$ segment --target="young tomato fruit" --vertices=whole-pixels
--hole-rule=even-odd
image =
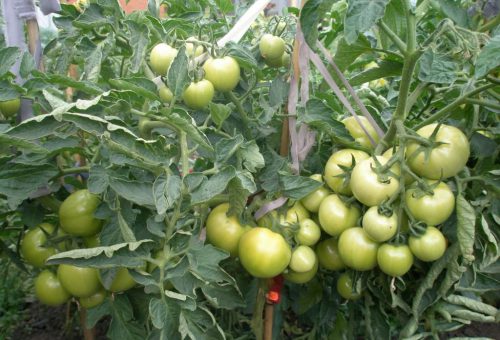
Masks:
[[[159,90],[159,96],[163,103],[169,103],[171,102],[173,98],[173,94],[170,89],[166,86],[161,86]]]
[[[422,261],[427,262],[431,262],[436,260],[440,258],[444,255],[447,246],[447,242],[443,234],[436,228],[432,226],[428,226],[425,233],[421,237],[410,236],[408,243],[411,251],[415,256]]]
[[[299,229],[295,236],[297,243],[307,246],[311,246],[317,243],[321,236],[321,230],[319,226],[313,220],[309,219],[303,219],[299,224]]]
[[[355,166],[351,175],[351,187],[354,197],[360,202],[370,207],[378,205],[389,198],[399,190],[399,181],[396,176],[398,176],[400,172],[399,167],[394,165],[384,174],[379,175],[373,170],[378,167],[373,157],[362,161]],[[375,156],[382,167],[388,160],[387,158],[380,156]]]
[[[470,147],[466,136],[458,128],[451,126],[442,124],[436,134],[434,142],[438,144],[427,153],[421,145],[416,142],[412,142],[407,146],[406,155],[410,168],[419,175],[431,179],[445,179],[453,176],[463,169],[470,155]],[[438,124],[431,124],[423,127],[416,132],[424,138],[430,138]]]
[[[91,193],[86,189],[82,189],[74,192],[67,197],[61,205],[59,211],[59,219],[61,227],[67,234],[78,236],[91,236],[97,234],[100,230],[102,226],[102,221],[95,218],[94,213],[101,201],[98,196]]]
[[[84,308],[88,309],[93,308],[103,303],[107,295],[106,291],[103,289],[90,296],[85,298],[79,298],[79,304]]]
[[[194,43],[197,39],[194,37],[190,37],[185,40],[187,41],[185,45],[186,47],[186,52],[188,56],[192,56],[197,57],[204,53],[204,47],[201,45],[197,45]],[[196,49],[195,47],[196,45]]]
[[[102,288],[99,278],[98,270],[94,268],[81,267],[65,264],[60,264],[57,271],[57,276],[63,287],[72,295],[76,297],[90,297]]]
[[[342,297],[348,300],[355,300],[361,298],[362,292],[361,281],[357,280],[355,288],[353,285],[353,282],[351,277],[346,273],[342,273],[339,277],[337,281],[337,286],[336,284],[337,291]]]
[[[196,82],[191,83],[185,90],[183,94],[183,101],[189,108],[198,110],[207,107],[212,100],[214,95],[214,87],[210,81],[204,78],[202,81]]]
[[[433,226],[438,225],[446,221],[451,215],[455,206],[455,198],[452,191],[446,183],[440,182],[436,187],[432,189],[432,193],[420,195],[419,190],[415,185],[408,189],[405,194],[405,200],[408,208],[412,215],[418,220]],[[434,185],[437,181],[426,180],[429,185]]]
[[[257,227],[248,231],[240,238],[239,247],[239,257],[244,268],[253,276],[259,278],[271,278],[283,272],[289,264],[291,257],[291,251],[290,247],[286,241],[281,235],[266,228]]]
[[[222,92],[228,92],[234,89],[238,85],[240,78],[240,67],[237,61],[233,58],[229,56],[224,56],[226,57],[220,58],[210,59],[205,62],[203,66],[205,73],[205,79],[209,80],[213,85],[216,90]]]
[[[304,272],[296,272],[290,269],[284,274],[284,278],[292,283],[301,284],[309,282],[316,274],[318,270],[318,262],[317,259],[314,263],[313,267],[311,270]]]
[[[35,294],[39,301],[47,305],[52,306],[57,306],[61,305],[69,300],[71,296],[69,292],[64,289],[60,282],[55,274],[48,270],[43,270],[37,277],[34,282],[35,290]]]
[[[330,194],[329,190],[322,186],[316,190],[303,198],[301,200],[302,205],[310,212],[317,213],[320,205],[323,199]],[[321,174],[316,174],[309,177],[311,178],[322,183],[323,183]]]
[[[228,203],[222,203],[212,210],[208,216],[206,223],[206,232],[207,240],[213,245],[230,253],[234,257],[238,256],[238,244],[241,237],[244,233],[245,229],[239,222],[237,216],[226,216],[230,206]]]
[[[130,274],[127,268],[123,267],[120,267],[116,272],[112,282],[108,290],[112,292],[122,292],[130,289],[137,285],[137,284],[133,278]]]
[[[376,267],[377,263],[377,259],[378,243],[372,240],[361,227],[356,227],[345,230],[340,236],[338,243],[339,253],[342,260],[346,266],[359,271],[367,271]]]
[[[318,214],[321,228],[327,233],[332,236],[338,236],[346,229],[354,227],[360,215],[360,210],[354,205],[347,206],[340,198],[338,195],[333,194],[326,197],[321,203]]]
[[[413,255],[408,246],[403,244],[399,245],[386,244],[380,246],[377,253],[377,260],[379,268],[386,274],[394,277],[401,276],[408,272],[413,264]]]
[[[364,159],[370,158],[368,154],[362,151],[353,149],[342,149],[332,154],[326,164],[324,177],[325,181],[330,188],[337,193],[345,195],[352,195],[350,184],[350,174],[345,172],[341,167],[350,168],[353,164],[353,158],[356,165],[357,164]]]
[[[177,55],[178,51],[176,49],[165,43],[160,43],[155,45],[151,51],[150,56],[150,65],[152,69],[156,74],[164,76],[166,75],[171,64],[174,59]]]
[[[298,223],[303,220],[308,219],[310,216],[309,211],[304,207],[300,201],[298,201],[294,203],[292,207],[288,209],[284,217],[280,222],[283,224],[289,224]]]
[[[340,256],[338,246],[338,242],[336,238],[330,238],[320,242],[316,248],[316,252],[320,265],[324,268],[328,270],[339,270],[345,268],[345,265]]]
[[[285,41],[281,37],[275,36],[271,34],[264,34],[261,38],[259,44],[259,48],[261,55],[264,59],[275,60],[282,57],[285,51]]]
[[[360,123],[356,119],[353,115],[341,121],[357,143],[367,148],[373,149],[376,144],[378,143],[379,137],[375,129],[365,116],[358,116]],[[365,128],[369,135],[375,143],[375,145],[372,144],[369,137],[366,135],[365,130],[363,130],[362,126]]]
[[[292,251],[291,260],[290,258],[289,268],[296,272],[300,273],[307,272],[313,269],[315,263],[317,262],[316,255],[312,248],[304,245],[301,245]]]
[[[17,114],[19,111],[21,105],[21,101],[19,97],[14,99],[5,101],[0,101],[0,112],[5,118],[9,118]]]
[[[362,226],[366,233],[374,240],[378,242],[384,242],[392,238],[396,234],[397,230],[398,217],[396,213],[392,213],[389,217],[379,213],[379,206],[373,206],[368,209],[363,216],[362,222]]]
[[[28,231],[24,236],[21,242],[21,255],[27,262],[35,267],[40,268],[44,266],[47,259],[48,258],[56,253],[56,249],[53,247],[44,247],[47,241],[47,237],[46,233],[50,235],[54,232],[55,228],[52,224],[46,223],[42,223],[37,227]]]

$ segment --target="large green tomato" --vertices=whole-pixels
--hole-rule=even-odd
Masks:
[[[198,110],[207,107],[212,100],[214,95],[214,87],[210,81],[204,78],[202,81],[196,82],[191,83],[185,90],[183,94],[183,100],[186,105],[190,108]]]
[[[463,169],[470,155],[470,147],[466,136],[458,129],[452,126],[442,124],[435,136],[435,141],[438,145],[428,152],[416,142],[410,143],[407,148],[406,155],[410,168],[416,173],[421,176],[432,179],[445,179],[453,176]],[[424,138],[429,138],[433,133],[438,124],[431,124],[423,127],[416,132]]]
[[[164,76],[166,75],[171,64],[174,59],[177,55],[178,51],[176,49],[165,43],[160,43],[155,45],[151,51],[150,58],[150,65],[152,69],[156,74]]]
[[[233,58],[229,56],[224,56],[226,57],[220,58],[210,59],[205,62],[203,66],[205,73],[205,78],[211,82],[216,90],[222,92],[228,92],[234,89],[238,85],[240,78],[240,67],[237,61]]]
[[[282,56],[275,59],[264,59],[265,63],[270,67],[274,67],[276,68],[284,66],[284,67],[288,67],[290,64],[290,56],[289,54],[285,52]]]
[[[36,278],[34,283],[35,289],[35,294],[39,301],[47,305],[52,306],[57,306],[62,304],[68,301],[71,297],[70,293],[64,289],[57,277],[54,273],[48,270],[43,270]]]
[[[361,227],[356,227],[345,230],[340,236],[338,243],[339,253],[342,260],[346,266],[359,271],[367,271],[376,267],[377,263],[377,259],[378,243],[372,240]]]
[[[345,172],[342,167],[350,168],[354,158],[356,164],[365,159],[369,158],[369,155],[365,152],[353,149],[342,149],[332,154],[325,166],[325,172],[324,179],[328,186],[337,193],[345,195],[352,195],[350,184],[350,174]],[[347,175],[345,177],[341,175]]]
[[[5,101],[0,101],[0,112],[5,118],[9,118],[17,114],[19,111],[21,105],[21,101],[19,97],[14,99]]]
[[[353,204],[348,206],[342,201],[338,195],[333,194],[326,197],[321,203],[318,214],[320,225],[325,232],[332,236],[338,236],[346,229],[354,227],[360,215],[360,210]]]
[[[383,215],[378,212],[379,206],[373,206],[368,209],[363,216],[362,222],[362,226],[366,233],[374,240],[378,242],[384,242],[392,238],[397,232],[398,218],[397,214],[395,212],[388,216]]]
[[[447,242],[443,234],[436,228],[432,226],[428,226],[425,233],[421,237],[410,236],[408,243],[411,251],[417,258],[425,262],[429,262],[434,261],[440,258],[444,255],[447,246]]]
[[[264,34],[261,38],[259,42],[259,48],[261,55],[264,59],[275,60],[281,59],[285,51],[285,41],[281,37],[275,36],[271,34]]]
[[[284,274],[284,278],[292,283],[301,284],[309,282],[316,274],[318,270],[318,261],[316,260],[311,270],[304,272],[296,272],[290,269]]]
[[[373,149],[374,147],[370,141],[369,137],[368,137],[363,129],[354,116],[351,116],[341,121],[357,143],[367,148]],[[375,142],[375,146],[378,143],[379,137],[375,129],[365,116],[357,116],[362,125]]]
[[[438,225],[446,221],[451,215],[455,206],[455,198],[452,191],[446,183],[440,182],[433,190],[433,194],[425,194],[420,196],[418,193],[418,189],[415,185],[406,191],[405,196],[405,200],[409,211],[416,219],[425,223],[428,225]],[[428,185],[433,185],[438,181],[427,180]]]
[[[328,270],[335,270],[333,271],[339,270],[345,268],[345,265],[340,256],[338,246],[338,242],[336,238],[331,238],[324,240],[319,243],[316,248],[316,253],[318,257],[320,265],[324,268]]]
[[[355,288],[353,285],[353,281],[351,277],[346,273],[342,273],[339,277],[337,281],[337,286],[336,284],[337,291],[342,297],[348,300],[355,300],[360,298],[362,294],[361,280],[357,280]]]
[[[413,255],[408,246],[403,244],[399,245],[386,244],[380,246],[377,253],[377,260],[379,268],[386,274],[392,276],[401,276],[408,272],[413,264]]]
[[[173,94],[170,89],[166,86],[161,86],[159,90],[159,96],[163,103],[169,103],[171,102],[173,98]]]
[[[133,278],[130,274],[127,268],[123,267],[120,267],[116,272],[112,282],[108,290],[112,292],[122,292],[128,290],[132,288],[137,284]]]
[[[256,227],[243,234],[239,243],[239,257],[244,268],[253,276],[259,278],[271,278],[283,272],[289,264],[291,257],[291,251],[290,247],[286,241],[281,235],[266,228]]]
[[[107,292],[103,289],[98,291],[94,294],[88,297],[80,298],[79,299],[79,304],[84,308],[88,309],[93,308],[103,303],[107,295]]]
[[[400,172],[399,166],[394,165],[383,175],[387,176],[381,181],[374,170],[377,166],[373,157],[362,161],[355,166],[351,175],[351,187],[354,197],[363,204],[371,207],[372,206],[380,205],[384,201],[388,199],[398,191],[399,187],[399,181],[398,179]],[[378,161],[382,166],[389,160],[382,156],[376,156]],[[394,175],[390,174],[391,171]]]
[[[229,203],[222,203],[212,210],[208,216],[206,223],[206,236],[208,241],[215,246],[228,252],[234,257],[238,256],[238,244],[241,237],[246,230],[240,223],[236,216],[226,216],[229,209]]]
[[[297,243],[302,245],[311,246],[317,243],[321,236],[321,230],[319,226],[313,220],[309,219],[303,219],[299,224],[299,229],[295,235],[295,239]]]
[[[320,205],[323,199],[330,194],[329,190],[322,186],[310,194],[301,199],[302,204],[309,212],[317,213]],[[319,182],[323,183],[321,174],[316,174],[309,177]]]
[[[98,196],[91,193],[86,189],[82,189],[74,192],[66,198],[59,208],[59,219],[61,227],[67,234],[78,236],[91,236],[97,234],[100,230],[102,226],[102,221],[95,218],[94,213],[101,201]]]
[[[308,246],[300,245],[292,251],[291,260],[290,258],[289,268],[295,272],[301,273],[309,271],[313,269],[315,263],[317,262],[316,255],[313,249]]]
[[[57,274],[58,278],[64,288],[71,294],[76,297],[87,297],[91,296],[103,288],[100,283],[98,270],[94,268],[82,267],[78,267],[66,264],[62,264],[58,266]]]
[[[47,237],[46,233],[50,235],[50,234],[54,233],[55,228],[52,224],[46,223],[42,223],[37,227],[28,231],[24,236],[21,242],[21,254],[26,261],[27,262],[35,267],[40,268],[44,266],[47,259],[48,258],[56,253],[56,249],[53,247],[44,247],[47,241]]]

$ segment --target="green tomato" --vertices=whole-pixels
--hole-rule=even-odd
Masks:
[[[358,120],[362,123],[360,124],[353,115],[341,121],[357,143],[367,148],[373,149],[374,147],[371,142],[369,138],[361,126],[362,125],[363,126],[374,141],[376,145],[379,141],[379,137],[375,129],[365,116],[358,116]]]
[[[378,242],[384,242],[392,238],[396,234],[397,230],[398,221],[398,217],[396,213],[392,213],[389,217],[379,213],[378,211],[379,207],[377,206],[373,206],[368,209],[363,216],[362,222],[362,226],[366,233],[374,240]]]
[[[234,257],[238,257],[238,244],[241,237],[246,230],[240,223],[236,216],[226,216],[229,209],[229,203],[222,203],[212,210],[208,216],[206,223],[206,236],[208,241],[215,246],[228,252]]]
[[[301,284],[309,282],[317,273],[318,269],[318,262],[317,259],[314,263],[313,267],[311,270],[304,272],[296,272],[290,269],[284,274],[284,278],[292,283]]]
[[[339,253],[342,260],[346,266],[359,271],[367,271],[376,267],[377,263],[377,259],[378,243],[372,240],[361,227],[356,227],[345,230],[340,236],[338,243]]]
[[[98,270],[94,268],[80,267],[66,264],[62,264],[58,266],[57,274],[58,278],[64,288],[72,295],[76,297],[87,297],[91,296],[103,288],[102,287],[99,278]]]
[[[353,281],[351,277],[347,273],[343,273],[338,277],[336,288],[339,295],[348,300],[354,300],[359,299],[362,295],[362,289],[360,280],[357,281],[355,287],[353,287]]]
[[[88,309],[96,307],[102,304],[107,296],[107,292],[103,289],[98,291],[94,294],[88,297],[80,298],[79,299],[79,303],[81,307]]]
[[[241,263],[248,272],[255,277],[260,278],[271,278],[283,272],[289,264],[291,257],[291,251],[290,247],[284,238],[279,234],[265,228],[255,227],[241,236],[239,244],[239,255]]]
[[[150,65],[152,69],[156,74],[164,76],[166,75],[171,64],[174,59],[177,55],[178,51],[176,49],[165,43],[160,43],[155,45],[151,51],[150,56]]]
[[[291,260],[290,258],[289,268],[295,272],[301,273],[311,271],[313,268],[315,263],[317,262],[316,255],[313,249],[308,246],[300,245],[292,251]]]
[[[422,261],[427,262],[435,261],[443,256],[446,250],[447,242],[443,234],[436,228],[432,226],[428,226],[425,233],[419,237],[414,236],[410,236],[408,243],[411,251],[415,256]]]
[[[68,301],[71,297],[70,293],[62,286],[56,275],[52,272],[48,270],[43,270],[36,278],[34,283],[35,289],[35,294],[38,300],[44,304],[51,306],[58,306],[63,304]]]
[[[202,81],[196,82],[191,83],[185,90],[183,94],[183,101],[189,108],[199,110],[207,107],[212,100],[214,95],[214,87],[210,81],[204,78]]]
[[[317,213],[322,200],[330,194],[329,190],[322,186],[313,192],[309,194],[300,200],[302,204],[309,212]],[[316,174],[309,177],[319,182],[323,182],[320,174]]]
[[[299,224],[299,229],[295,235],[295,239],[297,243],[302,245],[311,246],[317,243],[321,236],[321,230],[319,226],[313,220],[309,219],[303,219]]]
[[[194,37],[190,37],[185,41],[193,41],[191,42],[186,42],[185,46],[186,48],[186,52],[188,56],[192,56],[197,57],[204,53],[204,47],[201,45],[196,45],[196,43],[194,43],[198,40]]]
[[[446,183],[440,182],[433,190],[433,194],[427,194],[419,195],[419,190],[415,185],[406,190],[405,197],[405,201],[409,211],[416,219],[432,226],[438,225],[446,221],[451,215],[455,206],[455,198],[452,191]],[[438,181],[426,180],[427,184],[434,185]]]
[[[47,241],[47,237],[46,233],[50,235],[54,233],[55,228],[52,224],[46,223],[42,223],[37,227],[28,231],[24,236],[21,242],[21,249],[20,251],[22,256],[27,262],[35,267],[40,268],[44,267],[46,259],[48,258],[56,253],[56,249],[53,247],[44,247]]]
[[[316,248],[316,253],[319,260],[319,264],[324,268],[328,270],[338,271],[346,267],[340,256],[338,246],[338,242],[336,238],[330,238],[320,242]]]
[[[369,155],[365,152],[353,149],[343,149],[332,154],[325,166],[325,172],[324,179],[328,186],[338,194],[348,195],[352,195],[350,184],[350,174],[346,174],[348,177],[341,177],[345,173],[342,167],[352,167],[353,158],[356,164],[365,159],[369,158]]]
[[[166,103],[170,103],[171,102],[173,98],[173,94],[170,89],[166,86],[161,86],[159,90],[159,96],[162,102]]]
[[[286,46],[285,42],[281,37],[275,36],[271,34],[264,34],[261,38],[259,42],[259,48],[261,55],[264,59],[275,60],[282,57],[285,51]]]
[[[396,277],[401,276],[407,273],[410,269],[413,264],[413,255],[409,247],[403,244],[399,245],[386,244],[380,246],[377,253],[377,262],[380,269],[387,275]]]
[[[435,142],[441,143],[428,152],[416,142],[413,142],[408,145],[406,151],[407,162],[411,169],[418,175],[431,179],[445,179],[454,176],[464,168],[470,155],[470,147],[466,136],[458,129],[452,126],[442,124],[435,136]],[[416,132],[424,138],[430,138],[438,124],[431,124],[423,127]]]
[[[205,78],[211,82],[216,90],[222,92],[228,92],[234,89],[238,85],[240,78],[240,67],[237,61],[233,58],[229,56],[226,56],[222,58],[209,59],[204,63],[203,68],[205,72]]]
[[[101,229],[102,225],[102,221],[95,218],[94,213],[101,201],[98,196],[91,193],[86,189],[78,190],[67,197],[61,205],[59,211],[59,219],[61,227],[67,234],[78,236],[91,236],[97,234]]]
[[[325,198],[320,205],[318,215],[321,228],[327,233],[332,236],[337,236],[347,229],[355,226],[360,215],[360,210],[354,205],[347,206],[340,198],[338,195],[332,194]]]
[[[86,237],[83,238],[83,242],[86,248],[91,248],[98,247],[100,244],[100,242],[98,234],[97,234],[95,235],[94,235]]]
[[[20,110],[21,102],[20,98],[15,98],[15,99],[4,101],[0,101],[0,112],[5,118],[9,118],[16,115],[19,111]]]
[[[354,196],[358,201],[369,207],[379,205],[384,201],[388,199],[398,191],[399,187],[399,181],[398,179],[400,172],[399,166],[394,165],[389,169],[394,175],[390,174],[389,171],[385,174],[386,178],[380,181],[379,177],[374,170],[377,166],[373,158],[369,158],[362,161],[355,166],[352,172],[350,185]],[[382,156],[376,156],[378,161],[382,166],[389,160]]]
[[[281,222],[283,225],[297,223],[310,217],[309,211],[304,207],[300,201],[298,201],[294,203],[292,207],[288,209],[284,217],[285,218],[281,218]]]
[[[112,292],[122,292],[130,289],[137,285],[137,284],[133,278],[130,274],[127,268],[123,267],[120,267],[116,272],[112,282],[108,290]]]

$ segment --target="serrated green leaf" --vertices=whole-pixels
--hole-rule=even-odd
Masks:
[[[24,150],[35,153],[39,153],[43,154],[48,153],[48,150],[36,143],[34,143],[24,139],[4,134],[0,134],[0,145],[7,145],[10,147],[15,147],[20,150]]]
[[[238,134],[231,138],[223,138],[218,141],[215,146],[216,162],[222,165],[230,159],[240,148],[244,141],[242,134]]]
[[[106,190],[109,185],[109,178],[105,168],[99,165],[95,165],[90,168],[87,184],[89,191],[95,194],[101,194]]]
[[[236,175],[236,171],[232,166],[228,166],[222,170],[218,173],[214,175],[208,180],[204,181],[200,184],[198,188],[191,193],[191,204],[197,204],[204,203],[213,197],[223,192],[226,188],[228,184]]]
[[[168,87],[172,92],[176,98],[181,98],[184,91],[191,81],[189,77],[188,68],[189,63],[189,59],[186,54],[186,49],[184,44],[179,50],[176,56],[172,62],[169,68],[166,81]]]
[[[166,321],[168,317],[168,307],[165,302],[158,298],[154,298],[150,300],[149,308],[149,312],[153,326],[158,329],[162,329],[164,326],[165,319]]]
[[[402,70],[403,64],[396,61],[385,60],[380,63],[378,67],[372,68],[357,74],[348,80],[351,86],[358,86],[371,81],[386,77],[391,77],[400,75]]]
[[[130,32],[129,42],[133,51],[131,59],[131,64],[130,69],[132,73],[136,73],[140,70],[143,63],[146,58],[147,48],[150,40],[149,37],[149,29],[147,25],[141,24],[135,21],[131,20],[126,20],[125,22]]]
[[[362,35],[353,43],[349,45],[345,39],[346,38],[341,39],[338,44],[336,53],[334,59],[335,63],[341,71],[345,71],[349,65],[351,65],[359,56],[372,50],[370,43],[367,38]]]
[[[22,57],[20,67],[20,74],[22,78],[28,78],[32,71],[36,69],[35,61],[33,57],[29,52],[25,52]]]
[[[359,34],[367,31],[380,19],[384,16],[385,8],[389,2],[389,0],[348,0],[348,8],[345,19],[344,26],[344,31],[346,42],[350,44],[354,43],[357,39]]]
[[[152,81],[146,78],[137,77],[137,78],[110,79],[109,82],[113,87],[120,90],[131,91],[139,96],[147,98],[151,100],[160,100],[157,94],[156,85]]]
[[[429,49],[422,56],[419,61],[420,65],[420,71],[418,75],[419,80],[426,82],[434,83],[447,84],[452,83],[456,78],[457,66],[453,59],[445,55],[435,53]]]
[[[157,178],[153,184],[153,195],[157,212],[160,215],[165,214],[167,210],[174,206],[175,202],[180,198],[181,192],[181,188],[182,182],[180,177],[175,175],[162,175]]]
[[[280,178],[280,184],[282,188],[283,196],[297,200],[298,200],[306,196],[316,190],[324,184],[308,177],[288,175],[281,175]]]
[[[333,0],[308,0],[304,5],[301,10],[300,15],[300,20],[301,28],[303,32],[305,40],[311,49],[315,50],[319,34],[318,26],[319,22],[323,17],[324,13],[329,11],[332,6],[334,2]]]
[[[216,308],[221,308],[230,310],[236,308],[243,307],[246,305],[240,292],[236,288],[235,286],[227,284],[223,285],[215,284],[210,285],[205,285],[201,287],[202,292],[208,301]]]
[[[273,107],[282,105],[285,101],[288,96],[289,89],[289,85],[282,77],[278,76],[272,81],[269,92],[269,105]]]
[[[185,111],[180,109],[169,113],[164,112],[169,119],[169,123],[177,127],[180,131],[184,131],[187,135],[187,137],[197,143],[202,147],[210,151],[214,151],[208,139],[203,132],[199,130],[194,121],[192,117]]]
[[[265,165],[265,161],[263,156],[260,151],[258,146],[254,140],[248,141],[243,144],[238,151],[239,156],[243,161],[243,166],[251,172],[255,172],[259,169],[263,168]]]
[[[126,199],[139,205],[151,207],[155,206],[153,195],[152,183],[143,182],[110,177],[109,183],[111,188],[120,196]]]
[[[209,109],[211,117],[211,118],[215,124],[219,127],[221,127],[222,123],[229,117],[231,113],[231,109],[228,105],[224,104],[215,103],[211,102],[209,105]]]
[[[500,34],[497,34],[486,44],[479,54],[476,61],[475,70],[475,78],[478,79],[483,77],[489,72],[500,66]]]
[[[456,200],[457,224],[457,237],[461,252],[464,259],[470,262],[474,261],[474,251],[475,229],[475,225],[476,217],[474,208],[470,204],[460,193]]]
[[[146,331],[143,326],[138,323],[134,318],[133,309],[127,296],[123,294],[117,294],[111,305],[111,314],[112,318],[106,335],[111,339],[143,340],[146,335]]]
[[[306,103],[306,113],[301,119],[310,126],[331,136],[347,141],[354,141],[352,137],[346,129],[344,124],[334,119],[334,113],[332,109],[326,105],[321,100],[313,98]]]
[[[97,4],[93,3],[88,6],[85,10],[74,22],[74,26],[85,29],[91,29],[106,25],[110,25],[114,23],[114,18],[106,15],[104,12],[103,7]]]
[[[244,68],[258,69],[258,65],[257,61],[252,53],[245,47],[243,45],[232,42],[229,42],[225,45],[226,49],[226,54],[236,59],[239,65]]]
[[[21,56],[21,52],[19,48],[17,47],[5,47],[1,49],[0,50],[0,77],[4,76],[7,72],[9,72],[11,68]]]

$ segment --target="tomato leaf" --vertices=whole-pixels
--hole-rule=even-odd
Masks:
[[[264,167],[265,163],[263,155],[261,154],[258,146],[254,140],[250,140],[252,141],[247,141],[243,144],[242,144],[237,153],[238,153],[239,157],[243,160],[243,164],[244,168],[245,168],[251,172],[255,172],[259,169]]]
[[[474,260],[474,251],[475,229],[476,216],[474,208],[470,204],[460,193],[456,200],[457,222],[457,236],[461,251],[462,255],[466,261],[473,262]]]
[[[110,187],[120,196],[126,199],[139,205],[150,207],[155,206],[153,195],[152,183],[139,181],[122,179],[123,178],[110,177]]]
[[[133,52],[130,69],[132,73],[137,73],[140,69],[146,59],[147,48],[149,43],[149,29],[147,25],[131,20],[127,20],[123,23],[125,23],[130,31],[129,42]]]
[[[418,75],[419,80],[426,82],[434,83],[449,84],[456,80],[456,76],[457,66],[451,57],[445,56],[447,55],[438,54],[429,49],[422,56],[420,60],[420,71]]]
[[[227,55],[231,56],[237,60],[239,65],[244,68],[250,68],[258,71],[258,65],[257,61],[251,52],[246,48],[240,44],[232,42],[228,42],[226,45],[226,51]]]
[[[245,171],[238,171],[236,176],[230,181],[227,188],[229,193],[230,208],[228,212],[229,215],[240,215],[244,210],[246,206],[247,200],[250,194],[254,193],[257,189],[252,176],[249,172]]]
[[[480,52],[476,62],[475,77],[477,79],[484,77],[487,73],[491,71],[500,66],[500,33],[494,36],[486,45]]]
[[[180,130],[186,132],[187,136],[192,140],[197,143],[202,147],[210,151],[214,151],[208,139],[204,133],[198,129],[192,117],[185,111],[181,109],[178,109],[174,111],[169,113],[163,111],[168,118],[171,124],[175,126]]]
[[[289,88],[289,84],[284,81],[282,77],[278,76],[272,81],[269,92],[269,106],[275,107],[283,104],[288,96]]]
[[[478,236],[484,235],[484,244],[485,244],[484,248],[483,257],[481,263],[479,267],[481,270],[497,262],[500,256],[500,247],[498,246],[498,242],[495,236],[490,227],[487,219],[482,214],[480,223],[481,227],[479,230]]]
[[[220,128],[221,127],[223,122],[230,116],[231,112],[230,106],[223,104],[216,103],[210,102],[209,107],[211,118],[216,125]]]
[[[229,166],[212,176],[209,180],[205,179],[191,194],[191,204],[197,204],[204,203],[213,197],[223,192],[226,188],[229,183],[236,175],[236,172],[233,166]]]
[[[344,23],[344,32],[346,41],[349,45],[355,42],[359,34],[368,31],[378,20],[384,16],[385,8],[389,2],[389,0],[349,0],[348,3],[349,4]]]
[[[353,86],[358,86],[371,81],[385,77],[390,77],[400,75],[402,70],[403,64],[400,62],[388,60],[385,60],[380,63],[378,67],[372,68],[357,74],[349,79],[349,83]]]
[[[308,0],[304,5],[301,10],[300,15],[300,20],[301,28],[303,32],[305,40],[311,49],[316,50],[316,42],[318,39],[319,34],[318,25],[324,13],[328,11],[333,5],[334,1],[330,0]]]
[[[357,38],[357,40],[349,45],[344,37],[339,41],[334,59],[335,62],[340,71],[345,71],[359,56],[372,50],[370,43],[365,36],[362,35]]]
[[[201,287],[201,290],[207,299],[210,304],[216,308],[232,309],[246,306],[245,302],[241,293],[236,286],[227,284],[213,284],[211,285],[205,285]]]
[[[181,188],[182,182],[180,177],[175,175],[167,175],[163,174],[156,178],[153,184],[153,195],[157,212],[160,215],[165,214],[167,210],[174,206],[175,203],[179,198],[181,194]]]
[[[282,192],[285,197],[287,197],[298,200],[304,197],[313,192],[324,184],[308,177],[289,175],[280,175],[280,184],[282,188]]]
[[[188,68],[189,60],[186,54],[186,49],[183,45],[179,50],[176,56],[172,62],[170,66],[168,71],[166,80],[167,86],[172,92],[176,98],[181,98],[185,88],[189,85],[190,81],[188,72]]]
[[[403,2],[398,0],[391,0],[385,9],[385,13],[383,19],[382,19],[385,24],[404,41],[407,27],[407,22],[403,18],[405,17],[405,13],[404,9]],[[379,30],[380,38],[380,42],[384,49],[391,49],[392,41],[383,30]],[[398,73],[401,74],[401,72]]]
[[[319,130],[333,137],[347,141],[354,141],[352,137],[344,126],[344,124],[334,119],[332,113],[332,109],[321,100],[313,98],[308,101],[306,105],[306,113],[301,119],[310,126]]]
[[[111,313],[112,319],[106,334],[110,339],[121,339],[140,340],[144,340],[146,336],[146,329],[134,319],[133,308],[127,296],[119,293],[111,303]]]
[[[15,47],[3,47],[5,48],[0,49],[0,77],[2,77],[8,72],[9,72],[11,68],[21,56],[21,52],[19,48]]]
[[[114,79],[110,79],[109,82],[114,88],[124,91],[130,91],[139,96],[147,98],[151,100],[159,100],[157,93],[156,85],[150,80],[146,78],[142,77],[137,77],[135,78],[128,78]]]

